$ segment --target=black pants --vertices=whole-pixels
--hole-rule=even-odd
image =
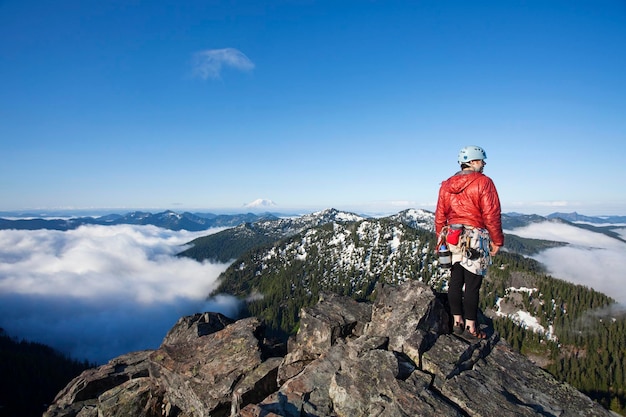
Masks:
[[[458,262],[452,265],[451,272],[451,277],[448,286],[448,298],[452,315],[461,315],[467,320],[477,320],[477,316],[479,296],[479,292],[482,282],[483,277],[468,271]],[[462,290],[465,284],[465,291]]]

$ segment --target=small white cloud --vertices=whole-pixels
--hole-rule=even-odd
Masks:
[[[410,201],[406,200],[393,200],[395,201],[391,201],[388,203],[392,206],[399,207],[410,207],[415,205],[415,202]]]
[[[565,201],[532,201],[530,202],[512,201],[506,203],[506,206],[511,208],[528,210],[532,211],[539,208],[559,208],[576,207],[576,204],[571,202]]]
[[[230,67],[244,72],[253,70],[255,65],[247,56],[240,51],[234,48],[225,48],[223,49],[214,49],[197,52],[194,56],[193,69],[194,76],[198,77],[205,80],[210,78],[213,79],[220,79],[221,72],[224,67]]]
[[[565,207],[572,206],[573,204],[569,202],[565,201],[542,201],[534,203],[539,206],[552,207]]]

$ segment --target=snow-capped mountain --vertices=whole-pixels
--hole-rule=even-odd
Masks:
[[[371,292],[376,282],[401,282],[418,277],[427,283],[433,275],[440,276],[434,267],[433,235],[427,231],[410,227],[396,220],[384,219],[361,219],[357,221],[343,222],[334,221],[308,228],[288,238],[278,241],[270,247],[260,248],[253,253],[250,260],[234,263],[232,269],[239,276],[243,274],[260,283],[267,277],[271,281],[277,276],[284,276],[307,287],[311,284],[317,287],[342,294],[352,294],[365,297]],[[228,281],[228,271],[223,278]],[[247,285],[251,284],[251,280],[247,280]]]
[[[249,203],[243,205],[244,208],[253,209],[262,209],[273,208],[277,207],[277,204],[271,200],[267,199],[257,199]]]

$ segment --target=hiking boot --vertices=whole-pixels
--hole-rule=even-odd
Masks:
[[[477,328],[474,332],[470,332],[469,328],[466,328],[464,332],[463,333],[463,337],[469,340],[477,341],[480,340],[486,339],[488,338],[487,334],[483,331]]]

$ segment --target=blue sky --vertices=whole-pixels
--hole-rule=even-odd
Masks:
[[[485,171],[497,184],[504,211],[545,214],[557,211],[577,211],[588,215],[626,214],[626,196],[622,184],[626,173],[626,4],[623,0],[576,1],[190,1],[0,0],[0,210],[90,208],[231,210],[262,197],[274,201],[277,209],[313,210],[331,207],[362,212],[395,212],[410,207],[433,210],[440,182],[455,172],[458,150],[469,143],[484,147],[489,155]]]

